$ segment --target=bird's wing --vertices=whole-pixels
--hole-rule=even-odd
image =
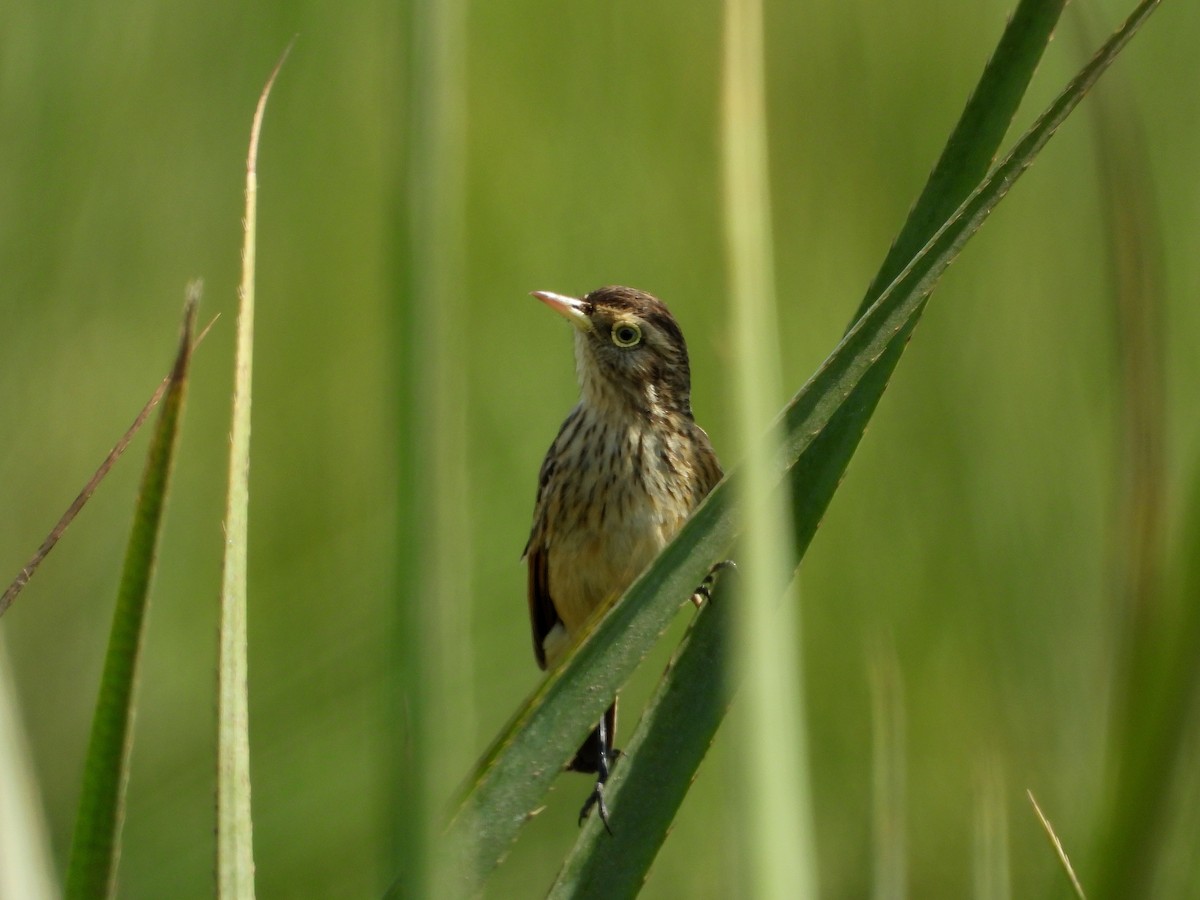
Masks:
[[[542,542],[531,543],[526,554],[528,565],[528,599],[534,652],[540,668],[545,669],[547,663],[546,656],[545,639],[557,624],[561,627],[561,621],[556,611],[550,595],[549,577],[548,550]]]
[[[699,426],[693,424],[695,445],[697,449],[696,460],[696,469],[692,483],[694,495],[694,502],[696,506],[713,489],[723,476],[722,468],[706,432]]]
[[[543,461],[540,471],[533,526],[523,554],[528,566],[528,602],[534,651],[539,667],[545,669],[547,665],[545,640],[555,627],[563,625],[551,597],[549,581],[549,552],[546,539],[547,487],[554,474],[558,443],[563,433],[577,417],[579,410],[577,406],[566,419]]]

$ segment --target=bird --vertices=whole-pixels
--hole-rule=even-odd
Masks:
[[[591,625],[634,582],[722,477],[722,469],[707,433],[694,421],[689,360],[683,333],[665,304],[651,294],[625,286],[606,286],[578,298],[541,290],[531,294],[572,324],[579,401],[564,420],[540,467],[532,529],[522,557],[528,566],[528,600],[534,655],[541,669],[554,666]],[[580,825],[594,806],[611,835],[604,789],[613,764],[617,701],[612,704],[567,765],[568,770],[596,775],[595,787],[579,813]],[[691,597],[698,607],[708,595],[712,573]]]

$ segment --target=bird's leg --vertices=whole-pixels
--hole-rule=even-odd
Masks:
[[[698,609],[706,601],[711,600],[711,593],[717,577],[718,573],[726,569],[738,569],[734,560],[726,559],[715,564],[710,570],[700,585],[693,593],[690,599]]]
[[[608,732],[607,715],[602,717],[597,728],[598,742],[598,749],[596,765],[597,779],[593,791],[582,807],[579,816],[580,826],[594,805],[597,809],[598,814],[607,832],[612,836],[612,830],[609,823],[608,812],[603,792],[604,787],[610,775],[612,751],[610,744],[612,739]]]

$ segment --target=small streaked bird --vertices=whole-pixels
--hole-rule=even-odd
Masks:
[[[677,532],[691,512],[720,480],[722,471],[706,433],[695,423],[690,402],[690,368],[684,336],[665,304],[653,296],[628,287],[610,286],[596,290],[579,299],[539,290],[532,294],[574,325],[575,359],[581,398],[562,425],[541,466],[532,531],[524,553],[528,566],[528,600],[535,657],[541,669],[554,664],[594,618],[615,602]],[[613,759],[616,699],[567,767],[571,770],[598,775],[596,785],[580,813],[580,823],[594,805],[607,829],[609,822],[603,792]],[[708,591],[708,579],[693,598],[698,604]]]

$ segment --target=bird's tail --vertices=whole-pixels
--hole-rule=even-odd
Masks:
[[[601,753],[606,762],[613,760],[617,704],[615,700],[604,715],[605,728],[602,730],[599,725],[589,734],[567,767],[568,770],[586,773],[597,773],[600,769]]]

